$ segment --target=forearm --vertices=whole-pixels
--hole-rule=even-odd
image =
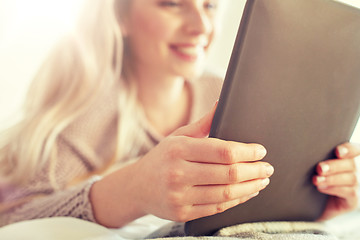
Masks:
[[[147,214],[146,212],[142,210],[138,203],[139,203],[136,192],[140,190],[134,184],[134,179],[142,176],[136,176],[137,163],[133,163],[110,174],[93,184],[90,191],[90,200],[92,204],[93,211],[96,222],[104,226],[112,228],[117,228],[125,225],[130,222]]]

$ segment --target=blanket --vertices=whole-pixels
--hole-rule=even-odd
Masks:
[[[170,223],[147,237],[147,239],[157,239],[178,240],[182,239],[187,240],[222,240],[226,239],[257,240],[338,240],[338,238],[326,230],[324,225],[320,223],[308,222],[261,222],[257,223],[251,223],[235,225],[221,229],[212,236],[193,237],[185,235],[183,223]]]

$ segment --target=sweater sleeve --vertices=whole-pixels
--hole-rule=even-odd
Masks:
[[[100,179],[99,174],[103,174],[105,169],[112,163],[114,153],[116,149],[116,142],[118,111],[117,103],[118,95],[118,88],[113,87],[108,91],[104,91],[87,111],[72,122],[58,137],[56,143],[56,160],[49,160],[35,175],[29,182],[23,186],[2,186],[0,181],[0,226],[10,224],[18,221],[59,216],[66,216],[78,218],[95,222],[91,204],[89,197],[89,193],[93,183]]]
[[[53,193],[49,195],[41,197],[37,197],[28,202],[6,212],[1,214],[0,223],[1,226],[20,221],[41,218],[61,216],[68,216],[82,219],[95,222],[95,219],[93,215],[92,208],[89,198],[89,192],[91,187],[94,182],[100,179],[100,177],[94,176],[85,182],[71,188]]]
[[[92,164],[96,159],[91,159],[97,154],[90,154],[84,151],[85,147],[77,146],[60,135],[57,142],[58,155],[57,161],[52,163],[49,162],[29,183],[23,186],[14,186],[0,187],[0,226],[9,224],[20,221],[34,219],[61,216],[66,216],[78,218],[95,222],[89,197],[90,190],[93,183],[102,177],[93,174],[99,167]],[[86,149],[90,152],[89,148]]]

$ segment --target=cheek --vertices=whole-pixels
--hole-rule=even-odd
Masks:
[[[158,41],[165,41],[171,38],[174,33],[174,27],[167,19],[167,18],[158,13],[157,14],[146,12],[139,12],[136,14],[134,14],[133,23],[134,29],[136,33],[134,34],[139,34],[143,35],[145,41],[149,41],[152,39]]]

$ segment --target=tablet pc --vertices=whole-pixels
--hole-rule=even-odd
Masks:
[[[334,158],[334,149],[338,144],[349,141],[359,116],[360,96],[360,11],[356,8],[330,0],[247,0],[242,18],[209,136],[222,139],[250,143],[259,143],[265,146],[268,152],[264,160],[270,162],[275,168],[270,185],[256,197],[222,213],[188,222],[184,225],[187,235],[208,235],[223,227],[243,223],[263,221],[314,221],[321,215],[327,199],[326,195],[319,193],[311,181],[317,163],[323,160]]]

